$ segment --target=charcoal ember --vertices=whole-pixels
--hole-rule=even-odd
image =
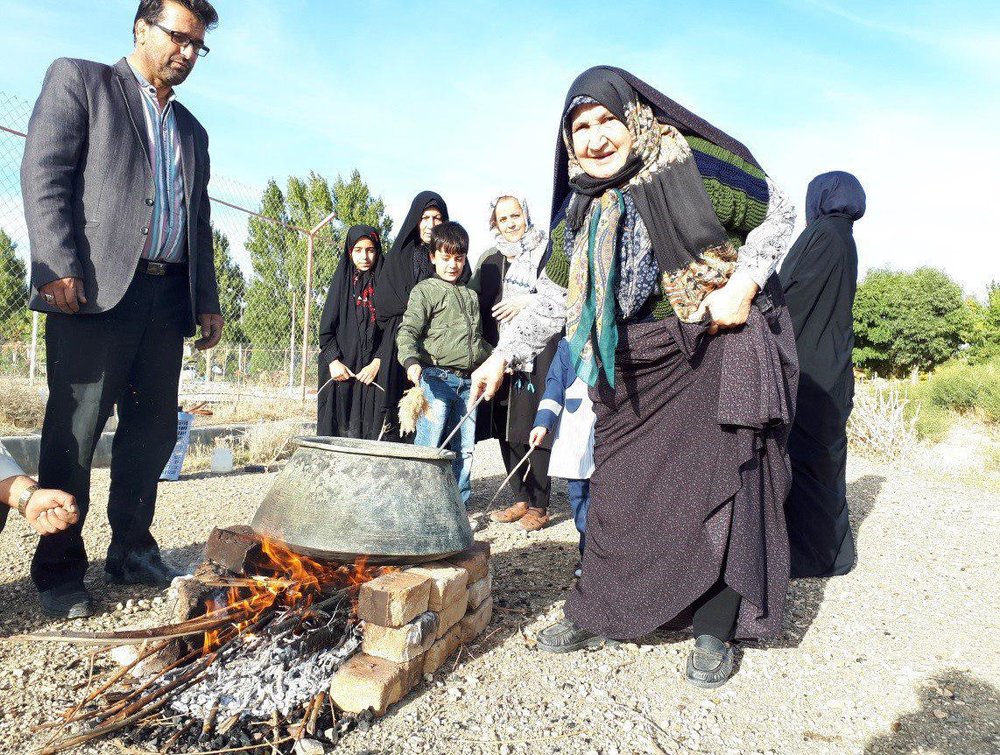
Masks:
[[[235,525],[227,527],[214,529],[206,544],[205,559],[236,575],[249,576],[255,572],[254,567],[266,560],[258,537],[250,527],[243,525]]]

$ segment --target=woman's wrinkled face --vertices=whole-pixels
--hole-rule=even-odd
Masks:
[[[436,226],[441,224],[444,220],[442,212],[437,207],[428,207],[422,214],[419,225],[419,232],[421,240],[425,244],[430,242],[431,230]]]
[[[527,228],[526,219],[520,203],[515,197],[504,197],[497,202],[494,213],[495,224],[504,239],[509,242],[516,242],[524,236]]]
[[[355,243],[350,252],[352,261],[357,269],[363,273],[371,269],[374,263],[376,252],[375,243],[369,238],[361,238]]]
[[[578,105],[571,113],[570,132],[574,153],[582,169],[592,177],[600,179],[610,178],[618,173],[624,168],[633,145],[633,139],[626,125],[615,117],[605,106],[595,103]]]

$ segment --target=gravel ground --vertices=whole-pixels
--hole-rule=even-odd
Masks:
[[[681,674],[691,639],[676,633],[654,633],[635,644],[561,656],[541,655],[531,648],[533,633],[561,614],[563,592],[571,585],[577,540],[561,483],[555,484],[555,525],[530,536],[510,525],[491,524],[476,536],[493,543],[496,605],[493,621],[478,643],[466,649],[368,731],[350,733],[335,751],[344,755],[384,753],[570,753],[612,755],[639,753],[1000,753],[1000,647],[996,635],[1000,605],[994,588],[997,559],[995,533],[1000,531],[1000,495],[975,483],[976,474],[942,476],[927,453],[907,464],[881,464],[852,457],[849,467],[849,493],[861,561],[850,575],[831,580],[803,580],[792,583],[783,635],[774,641],[740,647],[738,674],[722,689],[704,692],[687,685]],[[30,728],[78,699],[88,673],[88,655],[74,647],[0,642],[0,753],[26,753],[43,741]],[[170,603],[162,592],[104,584],[102,561],[94,561],[88,583],[102,606],[98,615],[82,622],[53,622],[40,616],[27,572],[33,538],[14,516],[0,539],[0,596],[8,608],[0,619],[0,637],[45,628],[97,630],[155,624],[169,619]],[[248,522],[270,484],[271,474],[238,474],[223,477],[193,476],[162,486],[155,532],[169,561],[179,566],[195,563],[213,525]],[[496,445],[485,444],[476,452],[476,508],[483,509],[502,478]],[[108,479],[104,471],[94,475],[95,502],[85,535],[92,555],[102,555],[109,537],[104,509]],[[79,753],[118,753],[120,748],[109,740]]]

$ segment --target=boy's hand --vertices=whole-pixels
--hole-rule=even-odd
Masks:
[[[422,367],[418,364],[412,364],[407,370],[407,378],[415,385],[419,385],[420,378],[422,373]]]
[[[330,365],[329,369],[331,378],[339,382],[349,380],[351,376],[350,372],[346,366],[339,360],[334,360]]]
[[[535,426],[532,430],[529,436],[529,444],[534,447],[539,445],[542,443],[548,432],[546,428],[542,426]]]
[[[357,373],[356,379],[363,384],[370,385],[375,379],[379,371],[381,364],[380,358],[374,358],[367,366]]]

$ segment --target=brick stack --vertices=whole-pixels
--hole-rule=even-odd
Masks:
[[[423,674],[435,673],[460,646],[471,642],[489,625],[492,613],[492,579],[489,568],[490,544],[476,542],[469,550],[445,560],[386,574],[361,586],[357,617],[365,622],[362,649],[338,670],[331,683],[330,697],[342,709],[349,712],[360,712],[370,707],[380,714],[407,694],[420,683]]]

